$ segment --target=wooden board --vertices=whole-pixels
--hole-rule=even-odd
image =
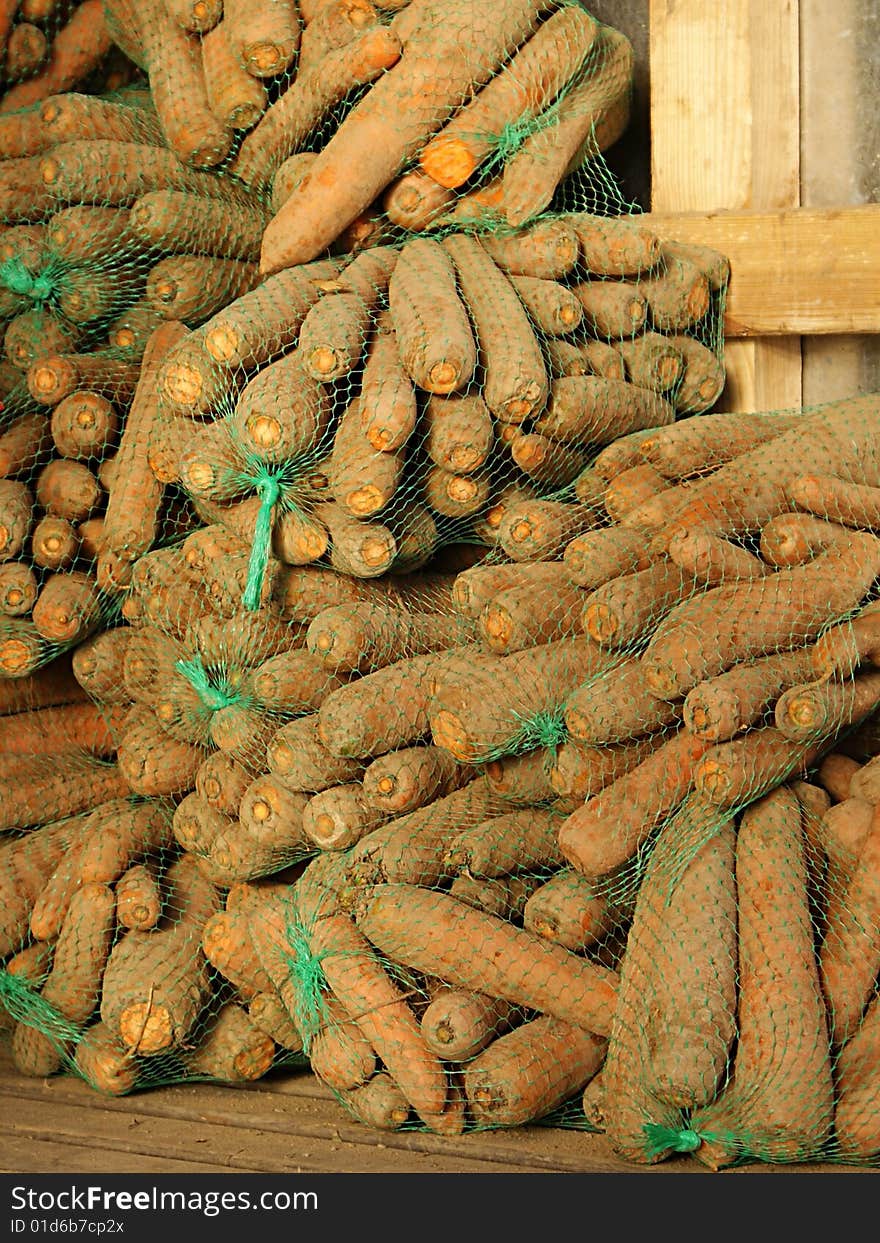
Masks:
[[[230,1087],[206,1084],[167,1086],[120,1099],[103,1097],[78,1080],[64,1075],[46,1080],[23,1078],[14,1071],[4,1050],[0,1055],[0,1172],[126,1173],[347,1172],[375,1173],[631,1173],[636,1168],[615,1156],[603,1136],[580,1131],[538,1126],[473,1133],[452,1139],[417,1131],[378,1133],[355,1121],[309,1072],[279,1072],[250,1086]],[[794,1167],[750,1166],[746,1172],[864,1172],[853,1167],[807,1164]],[[703,1166],[685,1156],[649,1168],[653,1174],[708,1173]]]
[[[880,205],[866,205],[830,211],[806,208],[767,212],[730,211],[708,212],[651,212],[644,219],[663,235],[683,241],[701,242],[722,251],[730,258],[732,272],[725,318],[725,332],[728,337],[863,333],[880,332]]]
[[[788,209],[799,205],[799,45],[797,0],[778,0],[770,5],[758,0],[728,0],[723,4],[706,4],[704,0],[650,0],[652,151],[652,212]],[[801,400],[801,357],[798,339],[772,342],[754,338],[731,341],[725,354],[728,382],[718,409],[752,410],[800,406]]]

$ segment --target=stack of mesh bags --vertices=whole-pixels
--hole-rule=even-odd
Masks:
[[[84,606],[62,602],[73,632],[6,681],[2,764],[17,786],[4,805],[1,997],[15,1022],[10,1047],[20,1072],[39,1076],[70,1067],[103,1092],[120,1093],[178,1079],[254,1080],[278,1065],[307,1063],[352,1114],[375,1128],[426,1127],[443,1134],[545,1119],[606,1130],[615,1150],[637,1163],[688,1150],[712,1166],[737,1160],[872,1159],[878,1152],[875,991],[879,932],[873,857],[875,653],[877,409],[871,398],[811,412],[707,416],[723,385],[719,328],[728,273],[724,257],[596,213],[601,119],[551,75],[540,94],[513,91],[505,73],[535,40],[585,19],[579,6],[445,6],[443,21],[468,20],[477,58],[496,39],[493,65],[454,77],[440,116],[412,117],[414,133],[387,152],[381,114],[406,96],[390,65],[293,123],[316,89],[308,56],[352,62],[357,40],[398,41],[407,73],[444,33],[436,5],[301,5],[304,28],[277,24],[293,7],[259,5],[258,48],[227,81],[266,91],[240,126],[220,120],[209,65],[245,6],[205,6],[107,7],[114,38],[150,75],[151,98],[75,105],[104,124],[147,124],[135,140],[106,130],[35,148],[42,183],[70,210],[107,212],[117,230],[106,261],[138,276],[127,306],[135,352],[127,396],[113,400],[115,425],[76,465],[101,463],[100,529],[82,573]],[[537,148],[546,172],[522,229],[507,173]],[[425,194],[426,215],[398,223],[389,204],[404,184]],[[360,153],[343,188],[335,173],[351,142]],[[35,455],[11,477],[26,488],[43,462]],[[16,122],[35,144],[44,121],[22,112]],[[54,366],[43,353],[28,364],[27,384]],[[43,510],[26,504],[22,550]],[[592,171],[558,183],[577,153]]]

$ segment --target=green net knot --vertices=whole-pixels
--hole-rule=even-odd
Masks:
[[[256,491],[262,502],[256,519],[243,601],[244,607],[250,611],[258,611],[270,551],[274,508],[281,497],[282,489],[280,476],[263,469],[253,479]]]
[[[563,709],[548,711],[540,711],[529,717],[524,717],[514,713],[515,718],[520,721],[520,729],[517,736],[520,750],[531,750],[539,748],[553,748],[566,741],[567,735]]]
[[[308,931],[295,915],[287,923],[287,942],[291,952],[286,959],[296,1004],[295,1022],[303,1041],[303,1051],[308,1056],[312,1041],[327,1020],[328,1012],[326,1001],[327,982],[322,965],[322,955],[314,955]]]
[[[17,1022],[36,1029],[56,1041],[62,1043],[79,1041],[81,1030],[67,1019],[38,992],[22,979],[4,970],[0,970],[0,1003]]]
[[[43,302],[49,299],[54,291],[54,284],[48,273],[34,275],[19,258],[13,257],[0,264],[0,282],[13,293],[32,298],[35,302]]]
[[[701,1136],[695,1131],[686,1127],[679,1129],[670,1128],[660,1124],[654,1124],[648,1123],[643,1127],[648,1144],[646,1150],[649,1156],[658,1156],[668,1151],[683,1153],[693,1152],[700,1147],[703,1141]]]
[[[215,684],[211,679],[200,658],[196,657],[191,660],[178,660],[175,664],[176,669],[198,693],[206,708],[213,712],[231,706],[239,701],[240,695]]]

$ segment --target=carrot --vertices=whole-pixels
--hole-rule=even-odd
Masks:
[[[602,496],[605,509],[613,521],[618,522],[629,512],[668,488],[670,484],[650,466],[640,464],[623,471],[606,484],[602,481],[603,489]]]
[[[224,422],[236,450],[253,453],[268,462],[281,462],[308,453],[318,443],[330,420],[330,400],[324,387],[309,376],[302,365],[303,357],[298,350],[260,370],[241,392],[230,421]]]
[[[53,312],[42,309],[34,309],[17,315],[7,326],[4,337],[4,352],[11,362],[21,370],[26,370],[37,357],[47,353],[60,353],[74,349],[77,343],[77,335],[72,325],[66,325]]]
[[[271,211],[275,214],[292,194],[311,167],[317,154],[311,151],[302,151],[288,157],[277,169],[272,179],[272,185],[269,203]]]
[[[243,793],[238,810],[238,814],[242,831],[255,842],[268,845],[278,849],[310,848],[304,825],[303,816],[309,800],[305,794],[290,791],[272,774],[264,774],[254,779]]]
[[[78,865],[84,840],[82,835],[61,861],[49,877],[33,903],[30,913],[29,926],[30,935],[39,941],[53,944],[60,931],[68,910],[72,896],[80,888],[80,878]]]
[[[602,1123],[616,1152],[642,1164],[653,1163],[672,1150],[692,1150],[700,1141],[683,1130],[680,1108],[711,1101],[725,1068],[735,1023],[735,935],[734,838],[731,823],[717,823],[696,803],[688,816],[680,817],[660,838],[640,889],[622,968],[619,1003],[611,1033],[601,1101]],[[692,922],[699,930],[692,937]]]
[[[467,783],[474,775],[473,770],[459,764],[440,748],[428,746],[419,746],[400,749],[373,761],[363,773],[363,798],[368,805],[387,814],[403,814],[428,805],[437,798],[444,797]]]
[[[708,311],[710,302],[709,286],[706,276],[695,264],[684,258],[670,258],[665,261],[663,270],[648,275],[640,283],[639,287],[648,305],[652,323],[656,329],[666,332],[683,332],[704,318]]]
[[[618,347],[624,359],[629,380],[640,387],[664,393],[675,387],[684,374],[684,360],[678,350],[661,333],[646,332],[639,336],[621,341]]]
[[[72,643],[86,637],[99,626],[102,618],[103,603],[93,578],[81,571],[62,571],[50,575],[43,584],[32,612],[33,622],[38,633],[52,643]]]
[[[342,680],[333,676],[311,652],[293,650],[280,653],[264,661],[253,670],[249,680],[251,691],[258,704],[269,710],[291,713],[307,713],[317,711],[326,696],[344,684]]]
[[[609,873],[632,857],[653,831],[684,801],[693,783],[695,770],[708,745],[683,731],[672,736],[637,766],[608,786],[567,819],[560,829],[559,844],[564,856],[578,871],[589,879],[595,879]]]
[[[0,711],[5,717],[25,711],[84,701],[86,696],[72,673],[70,654],[59,656],[36,672],[13,680],[0,680]]]
[[[830,549],[808,565],[782,570],[757,580],[743,580],[730,586],[717,587],[673,609],[658,626],[642,658],[647,686],[659,697],[673,698],[686,693],[701,681],[716,675],[732,664],[814,639],[825,624],[853,608],[877,573],[874,563],[880,549],[872,536],[854,533],[847,545]],[[730,629],[721,637],[713,621],[719,610],[729,608],[733,615],[750,618],[748,627]]]
[[[318,64],[300,66],[295,81],[270,107],[255,129],[245,138],[232,166],[236,176],[257,190],[264,190],[283,162],[290,156],[299,152],[327,114],[355,88],[373,82],[398,62],[401,50],[400,43],[392,29],[374,25],[353,34],[352,40],[345,45],[331,50]],[[317,156],[306,173],[275,208],[275,216],[283,215],[287,205],[310,184],[317,162]],[[357,211],[345,224],[350,224],[358,216]]]
[[[509,1004],[491,997],[458,989],[444,988],[430,1001],[421,1018],[421,1032],[428,1048],[445,1061],[463,1062],[471,1059],[495,1039],[496,1035],[507,1027],[514,1012]]]
[[[495,1040],[466,1067],[464,1079],[470,1110],[478,1124],[496,1126],[516,1126],[542,1117],[582,1088],[601,1066],[606,1047],[605,1041],[570,1024],[542,1015]]]
[[[821,753],[821,744],[802,740],[792,741],[774,727],[766,726],[750,731],[740,738],[710,745],[694,767],[693,778],[696,789],[708,800],[722,807],[731,807],[753,800],[795,772],[804,772]]]
[[[363,766],[357,761],[332,755],[323,745],[317,733],[317,716],[307,716],[283,725],[272,738],[268,748],[268,763],[271,772],[278,776],[287,789],[314,792],[347,782],[360,775]]]
[[[285,619],[309,622],[324,608],[343,603],[367,600],[384,600],[418,612],[441,612],[450,606],[451,577],[440,574],[422,574],[411,584],[406,578],[382,580],[377,582],[355,581],[329,568],[308,566],[288,569],[278,588],[278,605]]]
[[[830,472],[852,476],[853,482],[872,484],[880,479],[880,471],[871,448],[870,437],[871,413],[858,397],[820,407],[816,413],[800,420],[795,429],[781,434],[773,441],[772,451],[759,447],[731,462],[709,479],[690,487],[682,497],[682,505],[654,540],[658,546],[664,544],[671,532],[685,526],[707,526],[717,534],[759,529],[771,518],[791,509],[784,490],[788,481],[820,459]]]
[[[498,544],[506,555],[517,562],[548,560],[561,556],[565,548],[574,537],[595,524],[595,513],[588,506],[540,499],[527,499],[509,506],[498,527]]]
[[[175,839],[185,852],[201,858],[209,853],[215,840],[226,833],[231,824],[235,823],[235,813],[231,816],[217,811],[196,793],[189,793],[184,796],[175,808],[172,824],[172,829]]]
[[[668,544],[668,556],[685,574],[693,576],[694,580],[702,585],[711,586],[727,584],[736,579],[746,580],[760,578],[766,573],[766,565],[746,549],[732,542],[707,532],[696,530],[684,530],[680,536],[673,537]]]
[[[834,1044],[843,1044],[857,1029],[864,1009],[873,992],[880,954],[878,907],[878,868],[877,857],[880,834],[878,816],[875,808],[870,826],[865,836],[845,886],[844,897],[832,895],[829,903],[828,924],[820,955],[820,968]]]
[[[541,352],[531,324],[512,283],[492,261],[476,237],[468,237],[464,234],[450,234],[441,242],[454,264],[460,291],[474,324],[481,365],[485,372],[482,396],[491,413],[506,423],[519,423],[543,408],[548,396],[548,379]],[[469,378],[470,372],[466,372],[453,387],[458,389]],[[418,384],[420,376],[409,369]],[[439,392],[450,392],[445,386]]]
[[[98,1002],[102,976],[113,938],[115,899],[112,890],[102,884],[82,886],[72,897],[55,948],[51,970],[41,990],[41,998],[71,1025],[80,1026],[91,1016]],[[13,1036],[13,1059],[21,1073],[45,1076],[60,1068],[62,1061],[60,1033],[48,1035],[39,1030],[19,1024]]]
[[[384,884],[365,890],[356,903],[357,926],[379,951],[395,961],[442,979],[456,987],[477,991],[536,1010],[602,1036],[610,1026],[617,980],[616,974],[490,915],[468,907],[445,894],[399,884]]]
[[[509,278],[529,316],[540,332],[549,337],[563,336],[576,330],[584,318],[582,305],[572,291],[557,282],[522,276]]]
[[[8,975],[16,977],[37,990],[42,986],[51,967],[54,950],[54,943],[40,942],[31,945],[10,957],[4,965],[4,970]]]
[[[39,755],[43,751],[50,755],[87,752],[105,758],[111,756],[115,750],[114,734],[119,724],[119,714],[90,703],[81,703],[54,707],[38,708],[18,713],[10,717],[0,717],[0,752],[7,756]]]
[[[457,612],[466,618],[477,620],[485,608],[495,596],[510,589],[519,589],[524,592],[532,588],[539,590],[559,581],[559,568],[556,562],[532,562],[523,564],[517,563],[479,564],[457,575],[453,587],[453,604]]]
[[[208,106],[225,129],[250,130],[258,121],[268,107],[268,94],[262,82],[249,73],[236,57],[228,37],[226,23],[221,21],[201,40],[201,53]]]
[[[662,734],[655,734],[650,737],[625,746],[589,746],[567,741],[557,747],[555,757],[548,771],[550,786],[560,798],[573,800],[571,811],[577,810],[579,805],[636,767],[664,742]]]
[[[731,1085],[690,1119],[690,1128],[702,1137],[697,1159],[716,1169],[747,1153],[766,1160],[800,1160],[819,1149],[828,1134],[833,1116],[833,1090],[824,1011],[814,957],[798,803],[792,792],[779,789],[745,812],[737,839],[736,877],[739,914],[739,966],[738,1041]],[[766,876],[772,873],[777,879],[771,894],[766,888]],[[797,1013],[796,1033],[790,1033],[791,1014]],[[807,1094],[801,1089],[805,1081],[812,1086]]]
[[[387,819],[386,812],[371,805],[365,800],[360,782],[332,787],[313,795],[303,812],[303,831],[310,841],[320,850],[348,850]]]
[[[26,379],[29,391],[34,400],[46,405],[55,405],[78,389],[87,389],[101,393],[118,402],[128,402],[138,381],[139,367],[121,352],[107,349],[88,354],[58,354],[48,355],[35,361],[28,370]]]
[[[878,772],[880,772],[880,766],[874,758],[853,773],[850,785],[850,794],[866,799],[872,803],[880,802],[880,795],[878,795]]]
[[[302,1038],[287,1012],[278,994],[274,991],[259,993],[249,1000],[247,1007],[248,1013],[254,1025],[272,1038],[274,1042],[282,1048],[294,1053],[302,1053]]]
[[[329,0],[308,24],[302,36],[300,52],[297,68],[300,74],[320,67],[332,51],[348,46],[364,28],[375,25],[379,19],[378,11],[369,0]]]
[[[787,487],[787,492],[793,504],[825,519],[849,526],[876,528],[880,522],[878,504],[880,489],[852,483],[846,480],[827,475],[803,475],[791,481]]]
[[[372,316],[387,288],[390,275],[396,263],[396,253],[386,248],[376,248],[362,254],[352,261],[335,282],[328,282],[327,295],[311,308],[302,324],[299,343],[305,369],[314,378],[326,383],[340,378],[356,367],[362,356],[365,341],[369,338]]]
[[[565,218],[552,221],[540,222],[512,235],[487,236],[481,237],[481,242],[495,263],[509,275],[558,280],[570,274],[578,261],[579,253],[578,237],[572,225]]]
[[[40,157],[13,159],[5,160],[0,163],[0,208],[4,222],[11,225],[33,223],[44,220],[51,214],[55,202],[45,187],[41,174],[42,163]],[[26,303],[16,294],[11,305],[17,309],[25,309]]]
[[[403,454],[376,451],[363,432],[359,400],[355,400],[346,409],[337,423],[329,466],[330,488],[332,496],[347,513],[356,518],[367,519],[380,513],[393,499],[403,473]]]
[[[356,1089],[339,1094],[346,1107],[364,1124],[372,1129],[383,1131],[399,1131],[409,1119],[410,1105],[400,1088],[387,1072],[379,1072],[364,1084]]]
[[[324,976],[335,997],[379,1055],[416,1111],[428,1115],[442,1113],[447,1099],[448,1086],[444,1070],[436,1056],[427,1049],[416,1021],[399,988],[385,970],[360,930],[344,914],[333,914],[315,921],[309,932],[311,954],[320,959]]]
[[[864,1161],[876,1156],[880,1148],[880,1138],[877,1133],[875,1110],[877,1095],[876,1073],[878,1042],[878,1019],[880,1008],[875,1000],[871,1003],[860,1026],[841,1050],[835,1065],[835,1073],[839,1096],[835,1117],[835,1136],[843,1157],[853,1161]]]
[[[367,673],[394,663],[402,651],[414,656],[445,649],[464,639],[468,629],[458,618],[448,618],[439,614],[417,613],[393,607],[389,604],[364,602],[359,604],[335,606],[320,612],[308,628],[306,642],[310,652],[328,669],[341,673],[357,671]]]
[[[862,662],[875,663],[880,645],[878,641],[878,605],[874,603],[866,606],[856,615],[825,630],[811,650],[811,664],[814,677],[822,679],[833,677],[849,677]]]
[[[435,223],[455,201],[455,196],[419,170],[414,170],[400,176],[389,185],[382,198],[382,207],[389,220],[399,227],[412,232],[420,232]]]
[[[162,313],[166,319],[181,320],[193,325],[203,322],[230,301],[250,291],[258,281],[255,265],[234,260],[201,255],[178,255],[159,261],[147,275],[146,296],[151,305]]]
[[[111,37],[103,19],[103,8],[101,0],[83,0],[74,10],[68,21],[57,33],[52,42],[48,61],[41,73],[28,81],[20,83],[6,92],[0,105],[0,111],[9,112],[26,107],[50,96],[68,91],[95,69],[110,49]]]
[[[74,1059],[75,1069],[90,1086],[102,1093],[116,1096],[128,1094],[136,1087],[138,1076],[138,1068],[121,1044],[102,1022],[98,1021],[90,1025],[76,1044]]]
[[[163,907],[155,862],[132,864],[115,883],[117,920],[123,928],[144,931],[156,927]]]
[[[114,883],[134,863],[171,845],[171,808],[161,803],[148,803],[132,804],[122,799],[108,801],[92,813],[84,828],[85,839],[79,856],[78,871],[83,883]]]
[[[118,450],[119,480],[111,490],[104,524],[102,554],[107,553],[132,561],[150,548],[157,536],[163,488],[153,475],[144,459],[143,448],[159,415],[157,377],[167,355],[187,333],[181,324],[173,322],[154,331],[146,347],[140,376]]]
[[[466,312],[457,294],[453,264],[439,243],[425,239],[417,239],[405,245],[391,276],[388,290],[391,315],[404,367],[415,383],[431,392],[447,394],[465,386],[471,379],[477,359],[476,347]]]
[[[538,432],[524,434],[518,430],[512,432],[509,441],[511,456],[516,464],[534,482],[545,487],[550,486],[559,489],[566,487],[582,474],[588,459],[582,451],[572,446],[564,445]]]
[[[0,476],[5,478],[14,475],[28,473],[44,458],[51,441],[49,424],[44,413],[36,409],[33,413],[23,415],[13,420],[0,436]]]
[[[156,796],[182,793],[191,788],[197,770],[204,757],[204,750],[192,744],[174,741],[162,729],[149,710],[139,709],[131,714],[117,752],[120,771],[133,792],[147,796]]]
[[[597,375],[614,380],[625,381],[625,366],[621,355],[613,345],[597,340],[576,343],[556,338],[549,338],[544,341],[544,348],[554,379],[566,376]]]
[[[810,515],[798,513],[782,513],[766,523],[761,533],[760,548],[761,555],[766,562],[777,567],[787,567],[804,563],[836,543],[845,542],[848,536],[845,528]]]
[[[646,550],[644,533],[635,529],[609,528],[604,530],[588,531],[577,535],[567,544],[563,557],[563,569],[573,583],[588,590],[593,590],[623,575],[647,569],[654,559]]]
[[[645,633],[650,633],[670,610],[694,593],[697,583],[693,577],[671,561],[661,560],[640,571],[617,578],[600,586],[583,600],[582,622],[584,633],[605,646],[623,649],[639,641]]]
[[[711,742],[720,742],[729,739],[758,722],[769,707],[785,690],[802,682],[810,670],[810,649],[795,649],[737,664],[726,672],[697,684],[688,694],[684,706],[684,723],[690,732]]]
[[[686,334],[673,334],[667,338],[671,347],[675,349],[683,360],[683,373],[673,389],[672,399],[678,413],[685,414],[698,414],[710,408],[719,398],[724,387],[726,375],[723,362],[715,352]]]
[[[552,383],[550,400],[547,409],[534,423],[535,430],[562,442],[579,444],[588,443],[603,444],[616,437],[648,427],[656,427],[674,420],[674,410],[664,398],[653,392],[625,382],[609,380],[599,376],[561,377]]]
[[[271,1067],[275,1053],[275,1042],[251,1021],[247,1011],[233,1002],[227,1002],[216,1014],[207,1033],[194,1050],[188,1053],[185,1060],[188,1076],[208,1078],[230,1083],[249,1082],[264,1076]]]
[[[647,304],[639,286],[623,281],[596,280],[582,282],[572,286],[572,290],[582,307],[586,322],[594,333],[599,336],[618,341],[634,336],[643,329],[647,316]]]
[[[522,0],[489,29],[485,16],[470,0],[457,0],[454,8],[440,12],[416,10],[422,20],[411,36],[400,34],[407,51],[406,59],[392,69],[350,113],[316,163],[314,171],[269,227],[264,243],[263,267],[268,271],[308,260],[327,246],[334,236],[375,198],[463,99],[486,81],[531,30],[537,11],[537,4]],[[326,192],[331,178],[323,178],[324,168],[354,167],[348,153],[366,148],[379,153],[357,180],[343,187],[338,180],[331,193]],[[423,89],[426,79],[441,83],[426,102]],[[319,226],[314,219],[319,203],[323,221]],[[474,58],[473,47],[480,48],[480,57]]]
[[[157,929],[144,933],[131,931],[114,947],[105,973],[100,1016],[111,1030],[118,1033],[129,1052],[148,1055],[181,1045],[190,1031],[210,990],[206,962],[199,946],[204,925],[219,905],[215,888],[202,877],[193,859],[184,857],[172,864],[166,876],[169,913]]]
[[[459,872],[478,877],[497,877],[520,871],[534,871],[561,866],[563,861],[556,842],[557,832],[562,819],[550,809],[527,808],[520,810],[512,810],[463,830],[451,840],[444,854],[444,866],[451,875]]]
[[[489,499],[491,485],[489,478],[458,474],[435,465],[428,468],[424,478],[424,496],[430,508],[436,513],[449,518],[465,518],[479,513],[486,505]]]
[[[245,909],[227,910],[214,913],[205,923],[202,930],[201,947],[209,963],[222,975],[231,982],[246,1000],[262,992],[274,992],[274,986],[261,965],[251,940],[249,928],[249,912]]]
[[[189,190],[159,189],[143,195],[133,203],[129,215],[129,228],[133,235],[149,245],[182,254],[212,255],[230,260],[253,261],[258,254],[263,225],[263,217],[258,205],[201,196]]]
[[[102,259],[112,259],[120,253],[120,247],[125,246],[134,257],[143,249],[142,243],[131,231],[129,214],[125,209],[111,206],[76,205],[63,208],[50,217],[46,225],[47,243],[53,255],[63,262],[77,267]]]
[[[503,179],[505,218],[510,225],[519,225],[544,211],[549,205],[557,187],[570,170],[611,145],[625,129],[629,119],[634,55],[632,45],[624,35],[605,25],[590,60],[590,72],[569,90],[558,104],[542,115],[550,124],[538,124],[506,164]]]
[[[730,462],[758,446],[766,445],[795,426],[795,418],[789,414],[725,414],[686,419],[647,435],[638,446],[639,455],[666,477],[676,479],[699,473],[706,473]]]
[[[31,566],[21,562],[6,562],[0,566],[0,613],[6,616],[26,616],[31,612],[39,590],[38,581]]]
[[[566,583],[559,563],[551,562],[556,573],[545,582],[517,584],[494,594],[484,607],[479,617],[478,632],[484,644],[492,651],[502,655],[579,633],[583,594],[579,588]]]
[[[63,457],[85,461],[101,455],[115,443],[119,425],[118,413],[112,403],[100,394],[87,390],[78,390],[62,400],[53,408],[51,418],[51,434],[56,448]]]
[[[840,730],[866,716],[875,709],[880,698],[880,673],[866,673],[846,683],[820,682],[793,686],[786,690],[777,701],[775,711],[776,726],[785,736],[794,740],[804,741],[817,736],[827,736]]]
[[[11,113],[0,113],[0,141],[5,158],[24,158],[38,154],[51,144],[44,132],[38,112],[33,108]]]
[[[549,770],[553,753],[550,747],[540,747],[518,755],[498,757],[485,765],[484,772],[491,790],[508,804],[530,806],[554,800],[555,792],[549,780]]]
[[[607,217],[585,213],[574,213],[567,220],[575,230],[581,249],[580,265],[592,275],[619,277],[636,276],[657,265],[661,256],[661,245],[657,236],[634,217],[627,218]]]
[[[579,953],[603,939],[619,920],[620,916],[607,897],[602,895],[584,877],[569,871],[561,871],[532,891],[524,907],[523,923],[526,930],[561,946],[574,953]]]
[[[30,617],[7,617],[0,624],[0,672],[4,678],[18,678],[32,674],[53,654],[52,647],[37,630]]]
[[[383,574],[391,565],[397,550],[393,534],[383,523],[360,521],[336,503],[323,503],[316,506],[313,512],[313,518],[325,526],[331,537],[330,564],[339,572],[369,579]]]
[[[454,649],[445,653],[430,653],[395,662],[332,692],[323,702],[318,712],[318,733],[323,744],[335,755],[353,758],[363,758],[380,755],[417,741],[428,732],[428,706],[431,692],[430,679],[439,675],[448,661],[454,660],[457,653]]]
[[[493,794],[487,782],[478,778],[448,795],[376,829],[361,840],[350,854],[346,867],[352,883],[359,886],[387,880],[428,886],[435,885],[449,874],[445,861],[445,851],[464,824],[475,824],[504,810],[503,801]]]
[[[462,186],[493,153],[507,126],[526,124],[545,108],[586,64],[598,35],[598,25],[587,12],[563,8],[544,22],[500,73],[427,144],[419,158],[423,170],[442,186],[452,189]]]
[[[37,112],[48,146],[71,140],[84,138],[143,143],[154,146],[163,146],[162,132],[152,106],[132,106],[121,100],[113,101],[83,93],[66,92],[54,95],[44,101]]]
[[[25,836],[0,844],[0,856],[3,862],[3,906],[0,918],[0,948],[4,959],[15,952],[27,937],[31,912],[35,902],[59,865],[70,851],[75,850],[81,839],[82,817],[75,817],[30,833]]]
[[[237,813],[241,799],[251,780],[250,775],[240,764],[220,751],[206,757],[200,766],[195,779],[197,794],[214,809],[229,815]]]
[[[323,1002],[324,1014],[320,1027],[309,1043],[309,1057],[311,1068],[319,1078],[336,1092],[353,1091],[370,1080],[377,1068],[375,1052],[356,1024],[336,1000],[331,997]]]
[[[816,847],[825,858],[824,894],[826,898],[824,912],[825,920],[824,935],[833,937],[846,929],[849,916],[848,891],[873,828],[874,806],[860,797],[847,795],[844,800],[835,804],[827,809],[815,833]]]
[[[287,69],[300,46],[301,28],[296,6],[289,0],[278,0],[268,6],[249,0],[224,0],[224,18],[228,24],[228,39],[241,64],[254,76],[260,78],[273,77]]]
[[[435,685],[428,712],[433,740],[464,762],[475,762],[518,749],[517,744],[535,734],[534,741],[544,741],[543,732],[555,742],[554,725],[567,696],[577,686],[592,679],[611,663],[606,654],[588,638],[560,640],[506,657],[483,657],[480,661],[455,664],[435,675]]]

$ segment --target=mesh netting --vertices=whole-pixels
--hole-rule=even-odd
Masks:
[[[711,414],[724,384],[722,319],[730,269],[723,254],[656,234],[621,197],[603,156],[627,124],[633,59],[628,41],[575,3],[353,0],[191,2],[105,2],[101,57],[9,89],[0,115],[0,312],[5,320],[0,439],[0,987],[16,1069],[38,1077],[66,1069],[113,1095],[184,1079],[247,1082],[284,1066],[309,1067],[352,1115],[374,1128],[426,1127],[441,1134],[543,1121],[606,1132],[615,1152],[640,1165],[686,1151],[713,1168],[744,1160],[873,1162],[880,1156],[879,633],[880,429],[876,394],[806,411]],[[92,4],[57,10],[58,42]],[[22,0],[14,20],[50,23]]]

